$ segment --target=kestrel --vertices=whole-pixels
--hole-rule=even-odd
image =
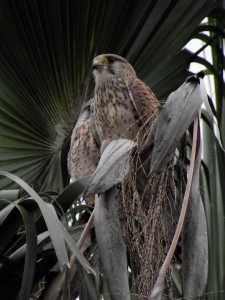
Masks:
[[[135,70],[127,60],[115,54],[103,54],[96,57],[93,61],[93,73],[95,80],[95,88],[94,97],[93,114],[95,121],[96,127],[101,143],[120,138],[125,138],[135,140],[139,130],[147,121],[149,125],[154,121],[158,114],[160,105],[156,97],[147,85],[139,79],[137,78]]]
[[[71,139],[71,143],[70,148],[67,159],[68,161],[68,170],[71,177],[72,181],[75,181],[82,177],[92,174],[95,170],[99,161],[100,156],[100,152],[99,147],[96,141],[97,137],[94,139],[95,134],[91,118],[90,119],[91,111],[91,101],[87,101],[84,105],[83,109],[82,109],[72,133]]]

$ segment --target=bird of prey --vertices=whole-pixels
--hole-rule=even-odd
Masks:
[[[115,139],[123,138],[135,140],[139,131],[140,127],[147,123],[151,125],[158,115],[160,104],[156,97],[147,85],[139,79],[137,77],[135,71],[129,62],[120,56],[113,54],[103,54],[94,58],[93,63],[93,73],[95,81],[95,86],[93,110],[93,114],[95,121],[96,127],[101,143],[107,142],[106,144]]]
[[[81,111],[76,124],[73,130],[71,138],[71,143],[70,148],[67,159],[68,165],[68,170],[71,177],[72,181],[75,181],[82,177],[92,174],[95,170],[99,161],[100,156],[100,152],[98,144],[98,137],[97,137],[94,129],[94,125],[90,116],[91,114],[91,101],[86,102],[81,110]]]

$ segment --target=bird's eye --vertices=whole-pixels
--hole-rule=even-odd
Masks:
[[[108,57],[108,61],[111,65],[115,60],[115,58],[110,56]]]

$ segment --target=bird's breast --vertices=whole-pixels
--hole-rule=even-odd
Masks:
[[[96,128],[98,132],[101,142],[107,139],[111,140],[121,138],[125,138],[129,139],[134,140],[137,134],[139,127],[137,123],[137,119],[138,119],[136,111],[132,103],[128,93],[125,92],[125,88],[117,86],[111,88],[107,87],[98,88],[95,92],[94,107],[94,112],[96,124]]]

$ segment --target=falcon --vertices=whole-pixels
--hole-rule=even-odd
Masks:
[[[113,54],[103,54],[94,58],[93,63],[93,73],[95,81],[95,86],[93,110],[93,116],[95,121],[96,127],[101,143],[106,143],[106,145],[112,140],[122,138],[134,140],[136,139],[140,128],[146,124],[151,125],[158,115],[160,104],[156,97],[147,85],[137,77],[135,70],[127,60],[120,56]]]
[[[98,164],[100,156],[100,152],[98,144],[98,138],[95,131],[94,125],[91,118],[91,100],[84,104],[72,133],[71,140],[70,148],[67,159],[68,166],[68,170],[72,181],[76,181],[80,178],[85,176],[90,175],[94,172]]]

